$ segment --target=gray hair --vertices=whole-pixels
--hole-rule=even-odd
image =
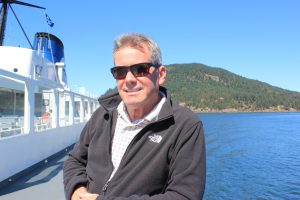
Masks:
[[[129,33],[127,34],[123,34],[118,37],[115,39],[113,53],[114,53],[124,47],[128,46],[133,48],[142,49],[143,49],[143,44],[146,44],[149,50],[150,54],[150,62],[155,65],[162,65],[162,58],[160,49],[156,43],[151,39],[145,35],[141,34],[133,33]]]

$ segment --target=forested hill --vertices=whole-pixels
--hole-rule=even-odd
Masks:
[[[300,93],[287,90],[272,86],[269,84],[259,81],[245,78],[220,68],[216,68],[196,63],[189,64],[177,64],[167,65],[167,80],[164,85],[171,93],[173,101],[174,101],[195,111],[201,112],[218,112],[261,111],[300,111]],[[104,94],[110,93],[116,90],[116,88],[110,89]]]
[[[167,66],[167,80],[165,85],[171,92],[173,100],[196,111],[226,111],[230,112],[235,111],[300,111],[300,93],[282,89],[260,81],[248,79],[225,70],[224,69],[211,67],[202,64],[193,63],[189,64],[173,64]]]

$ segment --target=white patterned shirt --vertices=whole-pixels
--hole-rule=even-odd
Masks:
[[[123,100],[117,107],[118,114],[116,126],[112,144],[112,161],[114,168],[114,169],[111,175],[110,179],[112,178],[117,170],[125,152],[133,138],[147,125],[151,122],[157,120],[158,116],[159,113],[166,99],[165,95],[163,93],[163,96],[159,103],[154,107],[150,113],[143,118],[132,122],[131,121],[126,110]]]

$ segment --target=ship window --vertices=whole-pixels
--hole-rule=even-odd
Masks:
[[[91,113],[93,113],[99,105],[98,102],[99,101],[91,100],[91,105],[90,103],[91,109]]]
[[[83,105],[82,100],[80,96],[76,96],[75,94],[74,99],[74,121],[75,125],[77,123],[83,122],[83,115],[84,115],[82,107],[83,107]]]
[[[38,85],[35,89],[35,93],[34,95],[35,99],[34,120],[34,130],[37,132],[43,131],[49,129],[54,128],[53,123],[55,119],[54,120],[53,113],[54,109],[55,101],[54,93],[52,89],[45,88]]]
[[[8,77],[0,76],[0,139],[2,138],[20,134],[24,132],[24,91],[25,85],[24,83]]]
[[[67,126],[72,124],[71,117],[71,112],[70,114],[72,102],[71,101],[70,94],[65,92],[60,92],[59,95],[59,126]]]

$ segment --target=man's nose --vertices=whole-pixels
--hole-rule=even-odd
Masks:
[[[136,78],[132,73],[131,71],[128,71],[126,75],[125,80],[127,82],[136,82]]]

